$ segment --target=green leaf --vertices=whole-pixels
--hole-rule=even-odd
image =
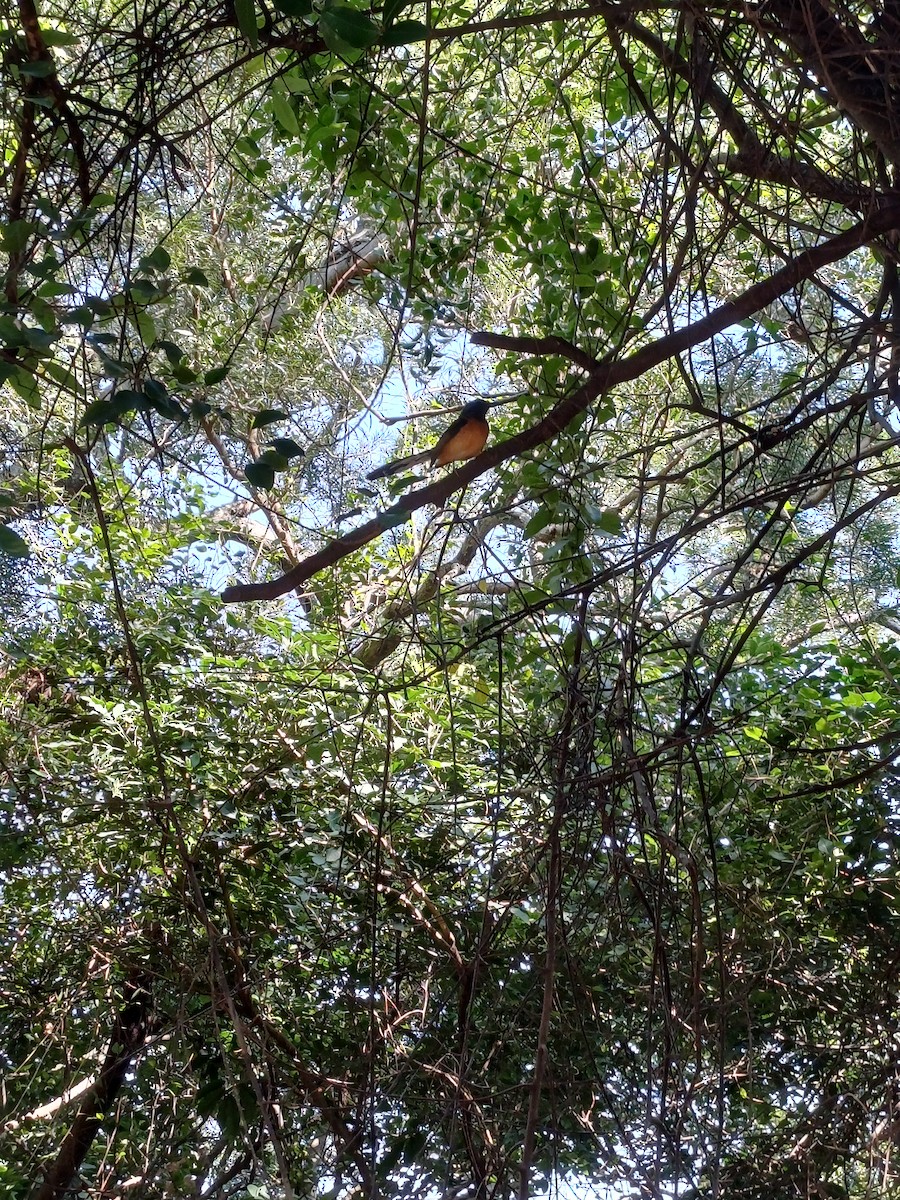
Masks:
[[[195,1105],[198,1115],[205,1117],[209,1116],[217,1107],[225,1093],[223,1084],[219,1078],[215,1077],[204,1084],[199,1090],[195,1098]]]
[[[56,67],[54,62],[47,60],[38,60],[31,62],[23,63],[19,64],[19,69],[22,75],[37,78],[46,78],[56,73]]]
[[[37,351],[48,351],[61,335],[59,330],[48,331],[30,326],[24,326],[23,332],[27,346]]]
[[[244,471],[247,481],[257,489],[269,489],[273,487],[275,480],[275,472],[272,466],[263,462],[254,462],[246,466]]]
[[[145,382],[144,389],[147,396],[152,402],[159,403],[163,403],[169,398],[167,390],[163,384],[159,381],[154,379],[149,379]]]
[[[95,426],[99,427],[108,424],[115,424],[120,414],[113,400],[105,398],[93,401],[87,407],[78,427],[83,428]]]
[[[98,349],[98,353],[102,364],[103,375],[113,379],[124,379],[130,377],[133,369],[130,365],[119,360],[114,359]]]
[[[171,257],[166,249],[161,245],[155,248],[150,254],[142,257],[139,261],[139,269],[144,270],[151,270],[164,271],[168,269],[171,264]]]
[[[149,379],[143,383],[143,389],[147,399],[154,410],[167,419],[182,422],[188,420],[188,414],[172,397],[166,388],[159,380]]]
[[[248,158],[255,159],[259,157],[260,149],[256,141],[249,137],[245,136],[240,136],[235,143],[235,150],[241,154]]]
[[[167,359],[173,366],[177,366],[185,356],[185,352],[176,344],[165,339],[158,339],[155,344],[155,348],[163,351]]]
[[[113,314],[113,309],[106,299],[95,296],[89,296],[85,298],[85,303],[99,319],[104,320],[111,318]],[[99,335],[94,336],[99,338]]]
[[[117,416],[122,416],[135,411],[145,411],[150,407],[146,396],[142,392],[131,389],[118,389],[111,402]]]
[[[195,383],[198,378],[197,372],[192,369],[182,362],[172,367],[172,374],[175,380],[179,383],[186,386]]]
[[[75,290],[72,286],[56,280],[46,280],[39,288],[37,293],[39,296],[52,299],[60,296],[72,294]]]
[[[210,287],[209,281],[205,273],[200,269],[196,267],[191,267],[186,270],[183,276],[183,281],[193,286]]]
[[[280,410],[270,409],[264,409],[256,413],[251,422],[250,429],[254,429],[261,428],[276,422],[288,419],[289,414]]]
[[[147,311],[142,310],[129,314],[129,321],[139,332],[142,343],[147,346],[151,345],[157,341],[157,328],[153,319]]]
[[[597,524],[599,529],[612,535],[617,536],[621,534],[623,529],[623,523],[620,514],[614,510],[605,510],[601,515]]]
[[[305,452],[294,439],[283,437],[277,437],[268,442],[268,445],[272,446],[278,454],[287,459],[303,456]]]
[[[42,34],[44,44],[49,47],[60,46],[68,46],[77,45],[79,38],[74,35],[60,30],[48,29],[44,28]]]
[[[6,252],[12,254],[21,252],[26,246],[29,240],[38,227],[35,222],[19,219],[8,223],[0,225],[0,247]]]
[[[257,464],[265,464],[271,466],[276,472],[284,470],[288,465],[288,460],[272,448],[263,452],[256,461]]]
[[[313,8],[311,0],[274,0],[274,7],[283,13],[291,17],[302,18],[312,14]]]
[[[240,1134],[242,1117],[240,1109],[232,1096],[226,1095],[220,1103],[217,1114],[217,1120],[222,1129],[224,1136],[230,1140],[237,1140]]]
[[[26,345],[26,337],[24,331],[12,316],[0,315],[0,343],[9,348],[19,348]]]
[[[161,298],[164,293],[158,284],[152,280],[144,278],[136,278],[129,283],[128,292],[131,298],[138,303],[145,304],[152,303]]]
[[[273,112],[278,122],[287,133],[294,135],[299,135],[300,129],[296,114],[286,97],[277,92],[272,94],[271,101]]]
[[[234,9],[239,29],[253,49],[258,46],[258,33],[256,9],[253,0],[234,0]]]
[[[56,314],[51,305],[35,295],[31,300],[30,307],[31,314],[40,324],[45,333],[51,333],[58,337],[60,332],[57,326]]]
[[[411,0],[386,0],[383,9],[383,20],[385,27],[390,26],[396,19],[400,12],[410,4]]]
[[[320,17],[319,29],[327,46],[336,53],[342,53],[349,49],[365,49],[376,44],[381,36],[381,28],[364,13],[345,5],[335,4],[325,8]]]
[[[556,514],[552,511],[545,507],[541,507],[528,521],[523,531],[523,536],[527,539],[533,538],[539,532],[551,524],[554,520]]]
[[[66,311],[61,318],[63,324],[76,324],[80,326],[85,330],[89,329],[93,322],[94,318],[94,314],[88,306],[81,305]]]
[[[7,525],[0,525],[0,551],[10,556],[18,558],[26,558],[30,556],[30,548],[25,540],[17,533]]]
[[[377,515],[377,520],[379,527],[386,531],[395,528],[408,522],[411,518],[410,512],[395,506]]]
[[[427,39],[429,33],[428,26],[420,21],[410,19],[398,22],[387,29],[382,38],[382,44],[387,47],[393,47],[423,41]]]
[[[204,376],[204,384],[209,385],[214,385],[219,383],[225,379],[230,370],[230,366],[226,365],[208,370]]]
[[[337,123],[327,125],[314,127],[310,132],[306,140],[304,148],[308,150],[318,144],[324,143],[332,139],[340,138],[345,133],[345,127]]]
[[[10,385],[26,402],[30,408],[36,409],[40,408],[41,398],[38,383],[34,375],[23,368],[18,367],[8,379]]]

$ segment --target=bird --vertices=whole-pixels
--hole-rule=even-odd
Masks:
[[[485,416],[491,405],[482,399],[467,404],[458,416],[444,432],[433,447],[421,452],[388,462],[367,475],[366,479],[371,481],[386,477],[430,460],[430,466],[441,466],[475,457],[483,449],[489,434],[489,426]]]

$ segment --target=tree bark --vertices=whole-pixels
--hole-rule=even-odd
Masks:
[[[146,1040],[150,996],[143,981],[129,981],[124,985],[123,1005],[116,1017],[108,1051],[96,1081],[83,1096],[78,1111],[54,1161],[45,1168],[45,1178],[33,1191],[31,1200],[62,1200],[70,1188],[106,1115],[116,1100],[133,1059]]]

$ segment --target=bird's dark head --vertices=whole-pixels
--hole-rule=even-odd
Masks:
[[[470,402],[463,408],[461,416],[472,419],[480,419],[485,417],[491,406],[490,403],[482,399],[478,399]]]

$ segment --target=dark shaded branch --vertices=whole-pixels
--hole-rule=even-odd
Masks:
[[[29,55],[29,62],[43,61],[54,68],[51,73],[43,77],[40,83],[50,91],[60,114],[65,122],[68,132],[75,164],[80,197],[86,207],[91,201],[90,177],[85,145],[80,124],[68,107],[67,96],[58,78],[54,60],[46,45],[40,26],[36,8],[32,0],[19,0],[19,11]],[[35,89],[40,85],[38,80],[27,80],[28,87]]]
[[[225,603],[277,598],[381,535],[427,504],[442,506],[453,493],[503,462],[551,441],[612,386],[636,379],[665,360],[707,340],[765,307],[791,288],[821,269],[900,225],[900,198],[892,194],[863,221],[795,257],[778,271],[698,321],[645,346],[623,360],[601,362],[584,384],[558,402],[545,418],[503,442],[494,445],[441,480],[404,495],[393,507],[311,555],[278,579],[266,582],[231,586],[221,593]],[[503,348],[532,353],[536,338],[503,338]],[[489,345],[498,335],[479,332],[470,339],[474,345]]]
[[[124,987],[124,1004],[116,1017],[106,1057],[95,1084],[84,1094],[75,1118],[53,1163],[46,1168],[45,1179],[32,1194],[32,1200],[61,1200],[69,1190],[105,1117],[118,1097],[127,1072],[136,1054],[144,1044],[147,1032],[146,1021],[151,997],[141,981],[126,983]]]
[[[558,336],[534,337],[517,337],[500,334],[478,333],[471,337],[472,344],[500,350],[509,350],[541,357],[556,355],[568,359],[589,373],[594,371],[600,367],[600,361],[566,339]]]
[[[708,105],[735,143],[738,151],[728,157],[727,168],[739,174],[798,188],[807,196],[815,196],[849,206],[859,213],[868,199],[868,190],[858,186],[849,185],[812,164],[793,157],[785,158],[763,145],[757,133],[740,112],[731,95],[718,85],[712,73],[708,73],[698,82],[695,66],[669,46],[664,40],[618,8],[607,5],[599,9],[608,25],[621,31],[647,48],[667,70],[683,79],[692,89],[701,103]]]
[[[853,122],[872,137],[885,158],[896,165],[900,164],[900,139],[888,99],[891,83],[873,69],[873,48],[857,28],[851,28],[837,20],[821,0],[805,0],[801,5],[794,0],[768,0],[757,10],[756,21],[775,37],[787,43],[804,63],[813,71]]]

